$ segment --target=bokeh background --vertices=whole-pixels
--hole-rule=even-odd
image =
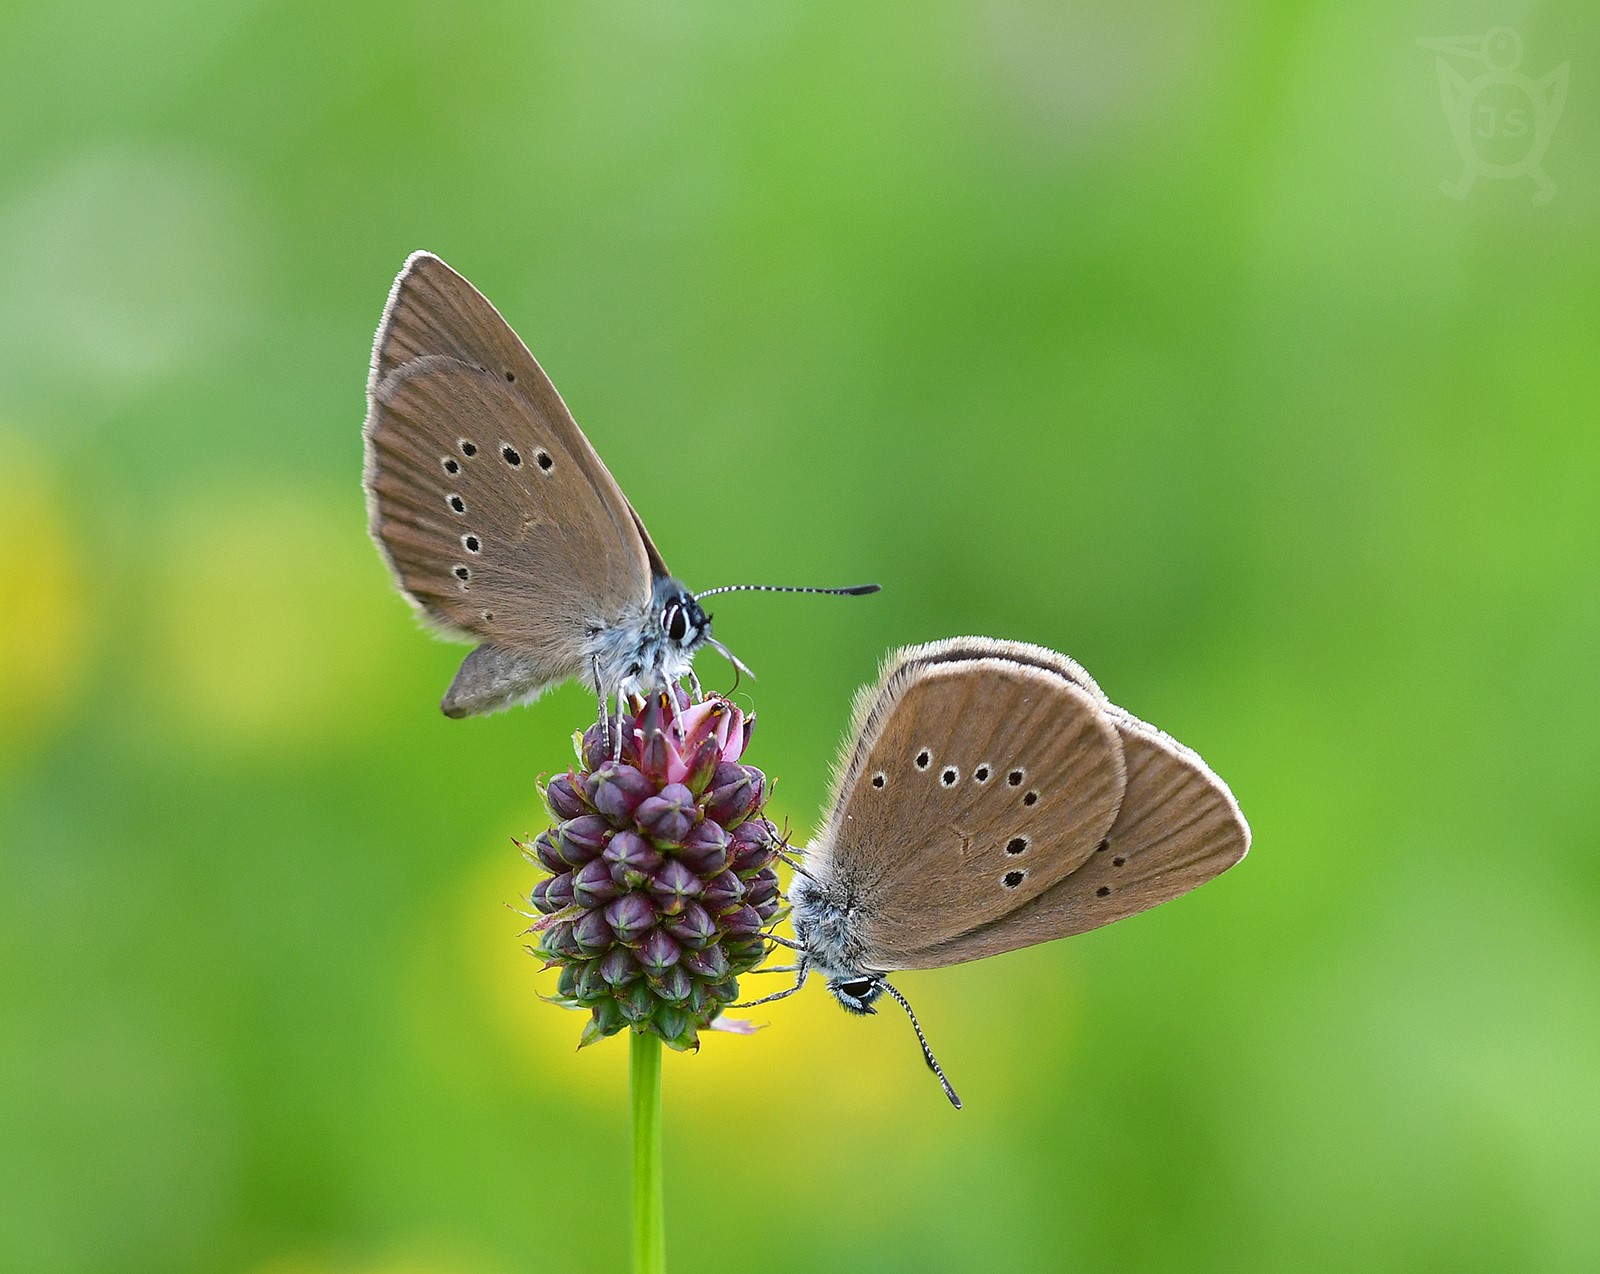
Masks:
[[[1232,784],[1256,832],[1242,867],[1176,904],[1073,941],[903,981],[969,1108],[948,1110],[900,1018],[847,1019],[818,986],[762,1015],[771,1029],[666,1063],[669,1252],[678,1270],[1579,1270],[1600,1267],[1600,737],[1600,358],[1600,33],[1590,4],[967,0],[912,4],[602,0],[584,4],[7,4],[0,12],[0,1266],[8,1270],[271,1274],[498,1274],[619,1269],[626,1256],[624,1045],[574,1052],[580,1021],[544,1004],[510,904],[534,881],[509,841],[540,827],[535,777],[561,766],[593,703],[572,688],[528,711],[460,724],[435,708],[461,654],[416,630],[364,535],[359,431],[370,339],[392,277],[412,248],[434,249],[488,292],[542,360],[685,581],[883,582],[876,599],[719,598],[718,631],[762,676],[738,691],[761,715],[752,759],[778,778],[775,813],[812,828],[852,694],[891,645],[970,631],[1043,642],[1078,656],[1115,698],[1199,748]],[[1440,192],[1461,170],[1425,37],[1476,35],[1514,25],[1532,76],[1570,61],[1572,89],[1545,158],[1558,197],[1535,207],[1532,181],[1484,181],[1463,201]]]

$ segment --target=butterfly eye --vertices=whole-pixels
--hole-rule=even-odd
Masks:
[[[859,979],[839,984],[838,990],[853,999],[864,1000],[870,996],[874,989],[874,983],[868,979]]]
[[[688,630],[688,619],[683,607],[676,604],[668,606],[664,611],[662,621],[663,628],[669,638],[675,642],[683,642]]]

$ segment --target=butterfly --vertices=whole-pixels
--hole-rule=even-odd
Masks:
[[[603,722],[609,702],[667,687],[687,676],[700,696],[692,665],[696,650],[709,644],[744,673],[750,673],[714,635],[702,599],[721,592],[762,591],[861,594],[878,591],[877,584],[834,589],[739,585],[693,593],[671,575],[639,517],[529,351],[487,298],[432,253],[412,253],[394,284],[374,341],[364,433],[369,529],[400,590],[428,627],[449,638],[476,642],[442,700],[444,714],[458,718],[532,702],[554,685],[575,679],[593,687]]]
[[[826,817],[797,869],[789,891],[795,939],[772,938],[797,952],[794,985],[751,1004],[795,994],[814,970],[846,1011],[866,1015],[885,993],[909,1014],[926,1059],[954,1106],[961,1107],[904,996],[886,980],[890,972],[951,966],[1094,929],[1185,894],[1241,861],[1250,846],[1250,830],[1228,788],[1191,749],[1114,705],[1076,662],[1044,647],[966,636],[899,650],[886,661],[877,684],[859,693]]]

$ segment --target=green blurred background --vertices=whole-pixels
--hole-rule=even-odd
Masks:
[[[509,903],[533,883],[508,838],[539,829],[536,775],[561,766],[593,702],[571,687],[529,711],[452,723],[435,706],[462,653],[417,631],[365,537],[359,435],[370,340],[392,277],[411,249],[434,249],[488,292],[538,355],[686,582],[884,582],[876,599],[719,598],[717,631],[762,677],[738,691],[761,715],[752,759],[778,778],[775,814],[812,828],[852,694],[891,645],[970,631],[1048,643],[1081,659],[1116,699],[1200,749],[1232,785],[1256,833],[1247,863],[1184,901],[1073,941],[902,981],[969,1108],[949,1111],[898,1018],[847,1019],[818,987],[770,1010],[771,1029],[667,1061],[668,1249],[678,1270],[1575,1270],[1600,1268],[1600,739],[1600,432],[1599,25],[1587,0],[1542,4],[975,0],[912,4],[607,0],[585,4],[2,4],[0,11],[0,1267],[9,1271],[469,1274],[618,1269],[625,1259],[625,1047],[574,1052],[579,1020],[544,1004]],[[1570,60],[1574,85],[1545,160],[1559,196],[1536,208],[1531,181],[1485,181],[1459,202],[1439,190],[1461,170],[1425,37],[1469,35],[1513,24],[1532,76]]]

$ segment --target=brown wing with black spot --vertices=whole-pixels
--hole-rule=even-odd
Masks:
[[[942,643],[905,650],[892,658],[877,686],[862,694],[830,813],[808,856],[809,868],[832,880],[857,906],[857,930],[866,948],[868,966],[882,970],[907,967],[913,954],[947,942],[1036,898],[1090,858],[1118,815],[1125,782],[1119,731],[1097,696],[1056,668],[1031,665],[1003,655],[959,652]]]
[[[1198,755],[1155,728],[1117,708],[1107,708],[1120,733],[1126,765],[1126,789],[1118,816],[1096,851],[1079,868],[1002,917],[911,953],[903,967],[928,968],[960,963],[1091,930],[1172,900],[1220,875],[1247,855],[1251,831],[1230,791]]]
[[[608,626],[648,603],[657,553],[629,504],[534,358],[485,297],[436,257],[414,253],[397,280],[375,342],[365,429],[369,526],[403,592],[429,622],[453,636],[486,641],[524,659],[530,684],[580,675],[587,629]]]

